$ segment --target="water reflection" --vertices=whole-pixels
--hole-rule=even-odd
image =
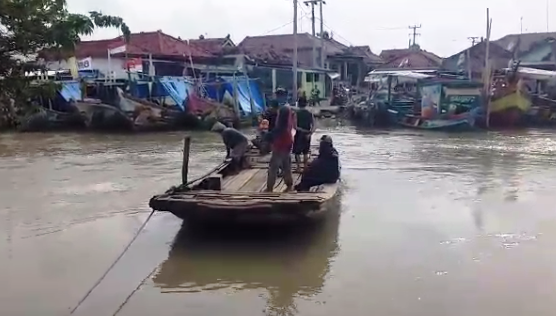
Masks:
[[[302,225],[295,227],[266,227],[258,229],[249,228],[238,234],[224,228],[207,232],[193,231],[186,226],[182,227],[172,244],[168,259],[161,266],[153,280],[155,285],[167,293],[192,293],[226,289],[236,291],[261,289],[268,292],[266,313],[273,315],[296,315],[295,297],[310,297],[321,292],[328,275],[331,262],[338,252],[338,229],[340,218],[340,205],[338,197],[328,207],[330,212],[324,220],[307,225]]]

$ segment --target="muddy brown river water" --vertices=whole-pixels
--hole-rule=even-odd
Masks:
[[[556,296],[556,132],[542,131],[450,135],[397,131],[383,132],[358,130],[348,126],[329,126],[319,131],[331,134],[342,156],[342,185],[340,197],[334,201],[329,217],[323,224],[294,230],[258,232],[255,239],[250,232],[227,236],[191,234],[172,215],[156,214],[124,257],[74,314],[87,316],[118,315],[200,316],[221,315],[308,315],[487,316],[554,315]],[[0,134],[0,303],[0,316],[66,316],[125,247],[149,213],[148,198],[179,182],[182,133],[138,135]],[[217,136],[202,132],[193,136],[192,174],[201,174],[220,161],[224,152]]]

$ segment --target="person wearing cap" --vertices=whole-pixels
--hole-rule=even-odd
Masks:
[[[337,182],[340,176],[339,154],[333,145],[332,138],[327,135],[321,137],[319,145],[319,156],[309,164],[307,168],[303,171],[300,183],[294,187],[297,192],[304,192],[308,191],[313,187],[324,184]]]
[[[293,180],[291,166],[291,154],[293,143],[293,138],[292,134],[294,126],[294,113],[290,106],[284,105],[279,108],[275,126],[272,130],[268,133],[272,151],[269,166],[267,178],[267,192],[272,192],[280,170],[282,170],[282,174],[286,187],[286,191],[291,191],[293,184]]]
[[[226,159],[231,159],[232,164],[237,167],[242,167],[242,159],[249,148],[249,140],[244,134],[232,127],[227,127],[223,124],[219,122],[216,122],[211,129],[212,131],[220,134],[224,143],[226,147]]]

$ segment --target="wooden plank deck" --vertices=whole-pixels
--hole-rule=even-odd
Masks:
[[[156,196],[151,201],[151,207],[160,210],[170,211],[181,216],[196,210],[234,210],[238,211],[251,209],[264,210],[282,210],[287,213],[308,210],[314,210],[335,195],[338,187],[338,183],[318,186],[313,188],[308,192],[285,192],[286,186],[282,177],[277,177],[273,192],[265,192],[270,155],[260,156],[257,151],[253,150],[246,155],[250,162],[250,168],[243,170],[236,174],[226,176],[225,170],[213,173],[211,176],[222,175],[220,190],[209,190],[199,186],[202,182],[192,185],[189,190],[179,191]],[[293,181],[295,186],[301,179],[301,173],[292,170]],[[292,169],[296,168],[296,164],[292,164]],[[315,158],[314,154],[310,159]]]

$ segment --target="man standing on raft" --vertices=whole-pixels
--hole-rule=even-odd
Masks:
[[[305,169],[307,166],[310,151],[311,137],[315,130],[314,115],[307,108],[308,102],[304,90],[298,101],[298,106],[299,108],[296,112],[296,130],[293,147],[293,151],[297,167],[297,171],[301,172],[300,159],[300,155],[303,155],[303,168]]]
[[[270,137],[272,149],[267,178],[267,185],[266,192],[272,192],[280,169],[282,170],[284,182],[286,185],[286,191],[292,190],[293,184],[293,180],[291,167],[292,163],[291,158],[291,154],[293,143],[292,131],[294,126],[294,122],[293,111],[289,105],[283,105],[278,111],[275,127],[270,132]]]

